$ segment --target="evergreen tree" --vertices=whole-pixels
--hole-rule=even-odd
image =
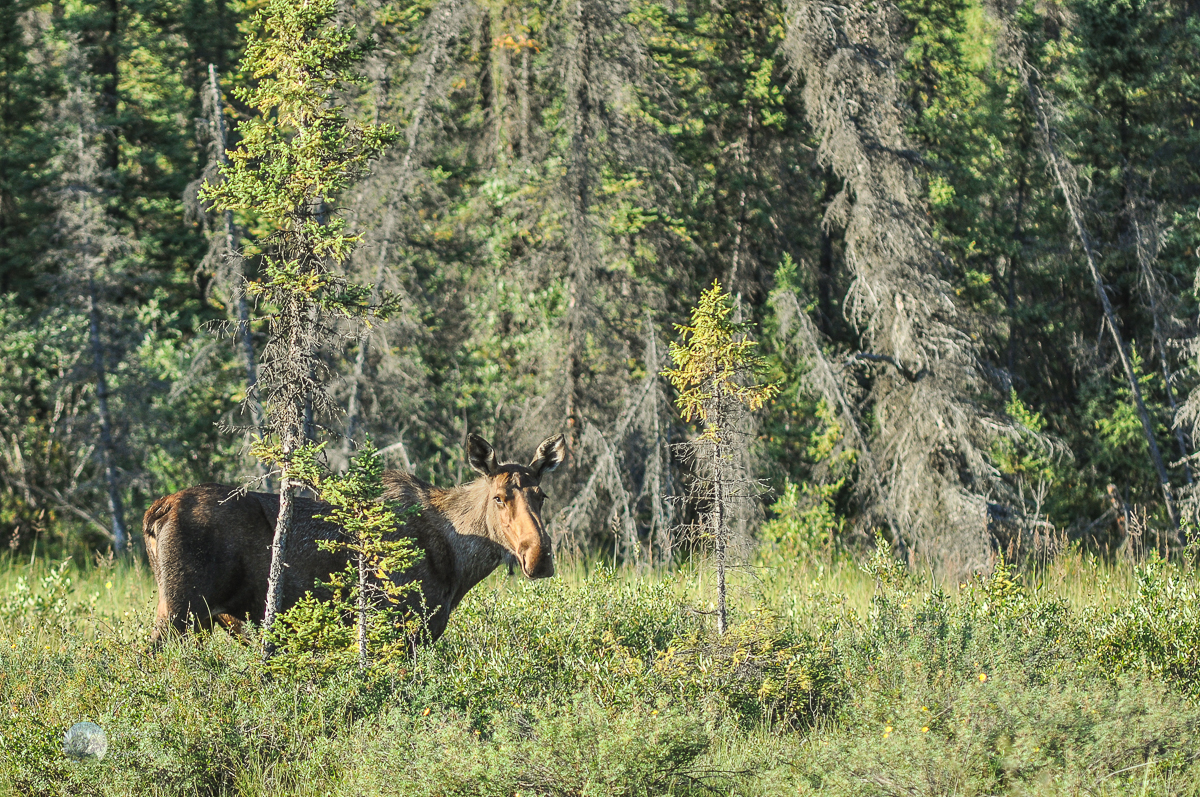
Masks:
[[[94,387],[97,417],[98,453],[105,485],[113,547],[118,554],[124,554],[129,539],[118,466],[115,424],[110,398],[113,347],[105,339],[111,328],[109,293],[130,275],[120,269],[133,244],[121,235],[109,217],[108,211],[114,176],[111,169],[105,168],[105,137],[97,121],[97,102],[92,82],[83,64],[82,52],[72,46],[66,68],[72,84],[59,108],[57,121],[63,145],[57,161],[58,183],[55,187],[57,245],[53,255],[62,267],[58,283],[80,299],[87,325],[90,375]]]
[[[304,481],[317,447],[305,441],[305,406],[325,399],[317,375],[320,364],[316,354],[331,313],[353,316],[387,313],[387,304],[367,306],[370,289],[351,285],[331,266],[346,261],[356,241],[341,218],[329,213],[329,202],[368,169],[368,165],[396,136],[388,126],[350,123],[345,108],[333,101],[338,87],[355,80],[354,66],[363,58],[363,48],[354,42],[353,31],[336,25],[337,0],[270,0],[255,19],[262,32],[250,36],[241,69],[260,82],[239,92],[239,97],[259,114],[240,125],[241,142],[222,171],[225,181],[204,187],[201,198],[212,201],[217,209],[252,212],[268,232],[262,239],[265,279],[252,289],[275,309],[262,372],[270,440],[261,440],[254,452],[279,468],[280,502],[271,559],[265,625],[271,627],[280,608],[279,579],[286,562],[294,492]]]
[[[679,392],[676,403],[685,421],[700,420],[703,426],[703,434],[689,446],[704,470],[707,528],[714,547],[717,571],[717,630],[722,635],[727,631],[726,572],[729,544],[727,521],[731,504],[756,498],[751,492],[754,482],[731,465],[742,408],[755,412],[778,393],[778,385],[758,381],[765,371],[766,361],[753,353],[758,343],[749,337],[750,324],[731,319],[734,312],[732,299],[716,281],[702,296],[693,312],[691,325],[676,325],[683,342],[671,344],[670,355],[676,367],[663,372]]]
[[[348,566],[317,586],[331,590],[333,598],[321,603],[310,591],[267,632],[280,654],[271,662],[274,670],[309,675],[315,666],[321,675],[355,660],[361,672],[373,666],[385,665],[407,654],[418,622],[399,607],[405,597],[420,587],[415,583],[396,585],[387,574],[406,572],[420,557],[411,537],[403,536],[401,510],[383,501],[382,464],[374,445],[367,439],[343,476],[313,474],[313,482],[321,499],[331,507],[321,518],[341,528],[341,539],[317,541],[320,548],[346,558]],[[353,618],[353,634],[345,633],[345,618]]]

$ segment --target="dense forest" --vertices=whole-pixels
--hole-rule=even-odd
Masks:
[[[394,126],[398,134],[364,179],[326,202],[359,240],[343,276],[375,293],[399,297],[398,310],[382,323],[340,322],[320,336],[303,426],[336,471],[368,435],[392,465],[442,485],[467,479],[461,447],[469,431],[484,435],[503,454],[524,460],[547,434],[566,432],[570,460],[548,483],[547,515],[559,551],[653,565],[670,562],[690,540],[689,462],[677,446],[697,433],[674,409],[667,350],[702,293],[718,279],[752,329],[781,394],[749,419],[736,462],[753,494],[734,517],[747,540],[760,533],[760,518],[778,516],[813,545],[851,546],[881,531],[901,557],[958,572],[986,567],[992,554],[1044,557],[1073,541],[1098,549],[1176,547],[1198,526],[1193,427],[1200,418],[1200,320],[1195,291],[1200,247],[1200,6],[1192,0],[847,0],[573,0],[561,3],[455,0],[344,0],[341,21],[370,50],[356,84],[343,86],[335,102],[353,119]],[[219,211],[202,198],[257,111],[244,100],[260,76],[241,69],[244,42],[257,23],[255,0],[0,1],[0,531],[14,550],[73,553],[137,543],[140,513],[155,497],[203,481],[271,483],[247,448],[264,423],[258,380],[276,310],[259,290],[272,241],[254,211]]]

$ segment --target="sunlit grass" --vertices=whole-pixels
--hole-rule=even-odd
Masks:
[[[733,631],[754,629],[726,648],[711,634],[713,577],[703,558],[669,573],[629,567],[613,572],[596,560],[558,562],[558,578],[532,583],[501,568],[466,597],[441,643],[422,651],[402,672],[363,680],[354,672],[332,679],[271,677],[261,668],[259,652],[219,632],[171,642],[155,655],[147,645],[156,594],[147,566],[137,561],[91,561],[59,571],[60,561],[0,556],[0,794],[424,795],[601,794],[880,794],[885,793],[1050,794],[1198,793],[1200,774],[1190,752],[1200,716],[1188,697],[1200,688],[1188,655],[1200,660],[1197,577],[1175,564],[1143,571],[1161,590],[1139,595],[1134,564],[1067,551],[1053,562],[1022,572],[1016,593],[979,579],[946,584],[918,571],[892,587],[875,580],[865,562],[839,557],[735,569],[730,576]],[[98,722],[110,733],[110,755],[100,764],[72,765],[57,752],[63,730],[80,719]],[[793,719],[783,723],[769,707],[799,688],[805,697]],[[65,602],[35,606],[35,597],[71,581]],[[674,783],[651,792],[637,784]],[[579,764],[595,756],[598,770]]]

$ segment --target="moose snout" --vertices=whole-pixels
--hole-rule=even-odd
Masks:
[[[554,568],[552,551],[548,540],[544,543],[540,540],[525,542],[518,548],[516,555],[524,573],[530,579],[548,578],[554,575]]]

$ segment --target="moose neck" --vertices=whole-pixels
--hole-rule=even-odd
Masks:
[[[455,553],[457,574],[461,582],[457,591],[460,596],[488,576],[501,563],[505,549],[493,535],[486,522],[487,503],[491,493],[491,484],[487,478],[480,478],[473,482],[447,490],[437,492],[433,497],[433,504],[448,520],[456,533],[448,541]]]

